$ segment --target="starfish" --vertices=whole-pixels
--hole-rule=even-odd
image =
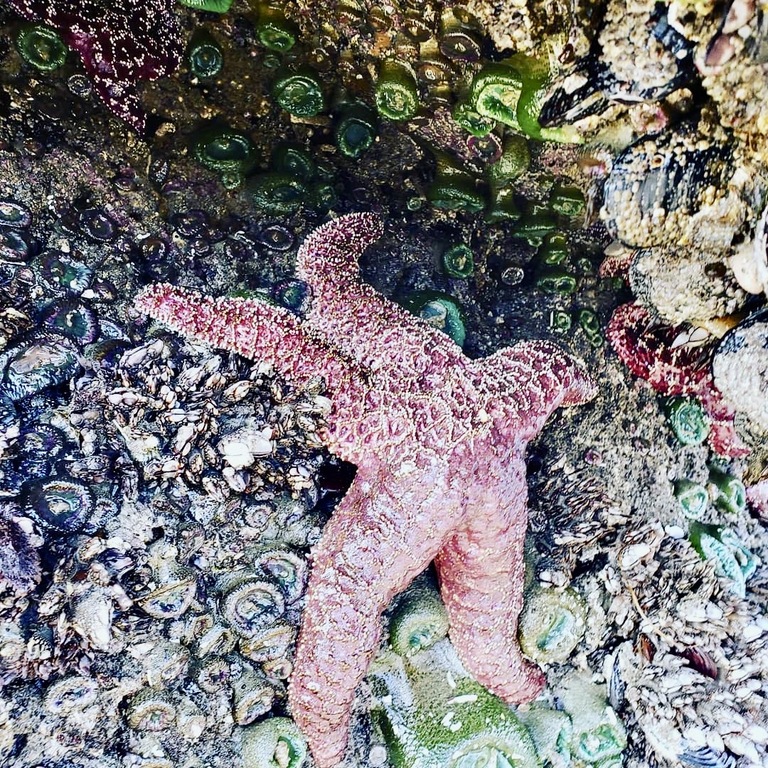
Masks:
[[[312,287],[313,305],[303,321],[282,308],[251,299],[207,297],[185,289],[162,284],[147,287],[136,300],[137,308],[182,333],[254,359],[265,360],[298,385],[322,373],[333,401],[324,438],[329,450],[358,466],[354,482],[332,516],[311,556],[313,562],[289,692],[290,710],[305,735],[318,768],[335,767],[344,754],[353,698],[380,641],[382,610],[434,559],[454,645],[467,670],[481,683],[508,702],[519,703],[536,697],[544,683],[541,671],[522,657],[515,635],[523,600],[523,546],[527,526],[525,448],[556,407],[583,403],[596,394],[583,366],[547,341],[524,341],[482,360],[470,360],[448,336],[385,298],[360,280],[358,260],[365,248],[382,234],[382,224],[375,215],[363,213],[340,217],[313,231],[298,253],[298,276]]]
[[[734,425],[734,410],[724,399],[714,382],[709,362],[702,348],[677,343],[677,338],[683,331],[683,327],[654,324],[648,309],[636,302],[621,305],[614,311],[606,330],[606,336],[619,357],[633,374],[646,381],[657,392],[666,396],[686,395],[696,397],[711,420],[709,441],[715,451],[723,456],[734,457],[747,455],[749,450],[736,431]]]
[[[140,80],[151,80],[170,75],[180,63],[182,51],[180,24],[174,9],[174,0],[61,0],[8,0],[10,7],[25,19],[46,24],[57,30],[67,46],[77,52],[100,98],[113,113],[143,135],[146,125],[146,116],[135,87]]]

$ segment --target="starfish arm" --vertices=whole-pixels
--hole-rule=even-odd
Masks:
[[[437,490],[415,483],[411,489],[392,487],[391,478],[377,478],[372,484],[366,480],[365,468],[361,467],[353,484],[326,527],[321,541],[313,553],[313,564],[289,692],[291,713],[307,739],[316,764],[321,768],[335,768],[343,756],[348,734],[351,707],[355,693],[378,646],[381,630],[381,614],[394,595],[406,587],[432,560],[446,536],[450,517]],[[441,515],[428,516],[429,507],[441,506]]]
[[[485,390],[489,398],[489,410],[501,410],[502,421],[507,421],[515,438],[527,440],[538,434],[551,413],[558,407],[582,404],[593,398],[597,392],[597,388],[589,376],[583,363],[567,354],[556,344],[545,341],[528,341],[499,351],[492,356],[473,363],[478,389]]]
[[[507,471],[495,480],[504,485],[503,496],[494,490],[477,490],[468,501],[467,523],[450,538],[440,551],[436,560],[443,600],[448,613],[451,640],[463,664],[476,680],[509,703],[515,704],[531,700],[541,691],[544,679],[540,670],[523,657],[517,641],[518,618],[523,604],[524,565],[523,550],[527,524],[525,474],[522,459],[517,457],[514,478]],[[492,478],[493,467],[483,482]]]
[[[165,284],[155,284],[144,289],[135,299],[134,307],[169,326],[172,330],[207,343],[215,347],[232,351],[254,360],[262,360],[272,365],[292,383],[303,384],[315,376],[323,375],[333,393],[342,395],[342,401],[359,397],[363,389],[362,376],[353,364],[346,360],[323,340],[304,328],[298,318],[285,309],[257,300],[238,298],[213,298],[194,291]]]
[[[358,213],[339,217],[318,228],[303,243],[297,256],[297,275],[312,286],[313,302],[306,320],[326,335],[346,353],[364,365],[376,369],[383,355],[387,360],[385,375],[397,378],[399,373],[412,377],[432,366],[461,365],[463,361],[461,350],[446,335],[387,299],[360,280],[359,257],[367,247],[378,239],[383,231],[381,220],[372,213]]]

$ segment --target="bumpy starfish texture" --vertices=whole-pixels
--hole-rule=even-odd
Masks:
[[[471,675],[511,704],[532,699],[542,689],[543,673],[522,657],[516,638],[524,580],[523,546],[527,523],[524,448],[555,408],[587,402],[596,392],[581,364],[547,341],[523,342],[481,360],[469,360],[449,337],[386,299],[360,280],[357,258],[381,233],[381,222],[372,214],[352,214],[323,225],[306,240],[298,255],[298,275],[313,288],[313,306],[303,322],[283,309],[250,299],[214,299],[167,285],[150,286],[137,299],[136,306],[177,331],[270,363],[290,380],[301,383],[318,374],[325,376],[333,401],[325,437],[329,450],[358,466],[354,482],[330,520],[316,549],[289,693],[290,710],[306,736],[318,768],[336,767],[345,750],[353,695],[379,645],[382,610],[434,559],[436,563],[454,646]]]
[[[686,395],[696,397],[712,421],[708,440],[716,452],[726,456],[735,457],[748,454],[749,450],[737,433],[734,426],[734,412],[715,385],[709,362],[700,348],[674,343],[683,329],[654,323],[648,310],[637,302],[620,305],[614,312],[606,330],[606,336],[620,358],[633,374],[646,381],[658,393],[668,396]]]
[[[57,30],[67,46],[77,52],[99,96],[113,113],[130,125],[140,134],[145,133],[146,117],[135,87],[139,81],[156,79],[171,74],[181,61],[182,47],[179,21],[175,13],[173,0],[51,0],[8,0],[10,7],[25,19],[46,24]]]

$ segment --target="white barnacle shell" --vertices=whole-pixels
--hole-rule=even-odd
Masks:
[[[272,434],[270,427],[259,428],[255,420],[249,420],[249,422],[241,428],[223,436],[218,442],[217,449],[229,466],[237,470],[253,465],[257,457],[270,455],[273,451]]]
[[[114,609],[112,596],[106,588],[94,587],[75,599],[73,606],[73,615],[71,623],[74,629],[87,640],[90,645],[97,650],[108,651],[110,644]]]
[[[768,223],[768,204],[763,210],[757,223],[754,238],[745,241],[735,248],[728,262],[739,285],[747,292],[753,294],[768,293],[768,235],[766,231]]]

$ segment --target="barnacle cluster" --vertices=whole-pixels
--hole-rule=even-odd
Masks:
[[[320,381],[292,391],[268,367],[182,343],[132,314],[129,300],[145,282],[173,282],[219,294],[259,295],[300,313],[312,298],[292,273],[297,241],[326,214],[376,209],[410,234],[364,260],[365,279],[453,337],[474,357],[514,339],[555,335],[588,359],[604,389],[593,410],[554,430],[530,451],[530,580],[520,642],[549,675],[546,698],[514,713],[466,677],[448,645],[444,610],[428,579],[394,603],[382,654],[357,702],[348,766],[497,764],[758,767],[768,762],[768,625],[765,619],[768,499],[767,333],[766,11],[759,1],[607,0],[597,3],[518,0],[285,0],[185,0],[181,3],[8,0],[0,5],[0,756],[12,768],[39,766],[309,765],[306,747],[285,704],[308,567],[307,553],[347,481],[348,469],[328,460],[318,439],[329,404]],[[626,383],[634,374],[660,394]]]

